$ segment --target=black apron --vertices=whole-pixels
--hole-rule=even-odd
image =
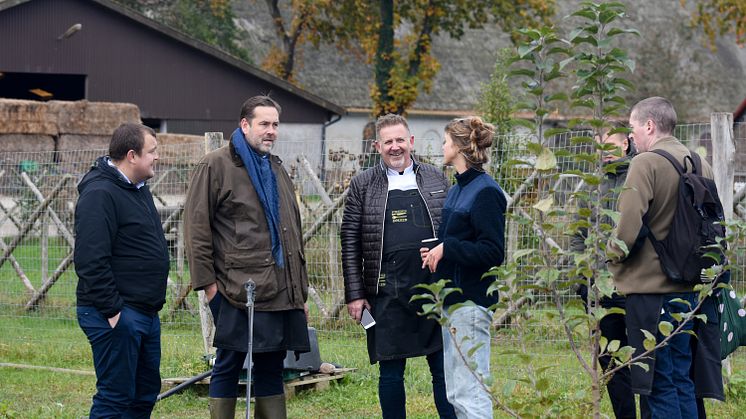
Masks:
[[[411,288],[417,284],[430,282],[431,276],[427,269],[423,269],[419,249],[422,245],[421,240],[432,237],[433,233],[431,221],[426,207],[417,188],[408,191],[394,190],[389,192],[385,216],[383,249],[377,296],[371,301],[372,313],[377,325],[367,330],[368,351],[371,363],[384,360],[400,359],[427,355],[442,349],[440,326],[437,322],[418,315],[422,303],[409,301],[413,295],[426,292],[420,288]]]

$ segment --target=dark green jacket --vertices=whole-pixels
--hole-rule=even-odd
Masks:
[[[292,309],[302,309],[307,298],[308,281],[302,236],[300,216],[293,184],[279,157],[272,155],[270,159],[272,168],[277,180],[280,212],[280,236],[285,257],[284,268],[279,268],[272,257],[270,233],[264,211],[254,187],[240,158],[230,144],[205,155],[193,171],[184,209],[184,222],[192,287],[197,291],[217,281],[219,291],[235,306],[243,309],[247,300],[243,284],[250,278],[256,283],[255,309],[259,311],[276,311]]]

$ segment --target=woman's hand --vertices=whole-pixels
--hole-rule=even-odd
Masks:
[[[437,270],[437,266],[439,262],[443,256],[443,245],[442,243],[429,250],[429,252],[427,248],[420,248],[420,252],[423,261],[422,268],[423,270],[426,266],[432,274]]]

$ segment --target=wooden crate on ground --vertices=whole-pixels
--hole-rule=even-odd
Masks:
[[[356,368],[336,368],[333,372],[328,374],[322,373],[313,373],[296,378],[285,382],[285,390],[286,398],[289,399],[304,391],[321,391],[329,388],[332,381],[340,380],[350,373],[356,370]],[[177,377],[175,378],[167,378],[162,380],[162,391],[165,391],[178,385],[190,379],[188,378]],[[199,394],[206,393],[211,379],[208,377],[193,384]],[[245,380],[240,380],[239,385],[240,389],[238,394],[245,394]]]

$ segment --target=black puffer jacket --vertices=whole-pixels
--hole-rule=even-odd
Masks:
[[[341,230],[341,239],[346,302],[376,296],[377,287],[382,251],[384,218],[388,192],[388,180],[385,166],[381,163],[355,176],[352,180],[346,201]],[[441,217],[441,211],[447,192],[449,183],[442,172],[433,166],[415,161],[414,166],[418,188],[429,210],[433,226],[433,237],[438,230]]]

